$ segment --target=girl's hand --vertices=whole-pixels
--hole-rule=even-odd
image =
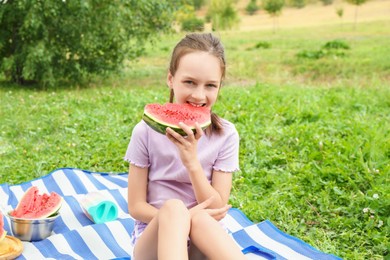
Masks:
[[[181,159],[184,165],[187,169],[190,168],[192,163],[197,162],[197,145],[198,141],[204,133],[199,124],[195,123],[196,133],[194,134],[190,127],[189,127],[183,123],[179,123],[179,125],[188,136],[182,136],[170,128],[168,127],[166,131],[166,136],[178,147]]]
[[[215,209],[205,209],[208,214],[212,217],[218,221],[224,218],[226,215],[228,211],[231,207],[231,205],[225,205],[224,207]]]
[[[200,203],[197,205],[191,208],[189,211],[192,217],[196,212],[197,212],[201,210],[205,210],[207,207],[211,205],[214,199],[214,197],[211,197],[209,198],[201,203]]]
[[[199,204],[189,210],[192,217],[196,212],[197,212],[201,210],[205,210],[208,214],[216,220],[218,221],[224,218],[231,207],[231,205],[225,205],[224,207],[215,209],[208,209],[207,207],[211,205],[214,199],[214,197],[211,197]]]

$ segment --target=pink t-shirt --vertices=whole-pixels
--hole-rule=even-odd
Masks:
[[[155,131],[151,128],[143,120],[134,127],[129,145],[124,159],[137,166],[144,168],[149,167],[147,202],[157,208],[160,208],[166,200],[175,198],[183,201],[189,209],[197,204],[188,173],[182,163],[177,148],[166,136]],[[231,173],[239,169],[239,138],[238,133],[234,125],[226,120],[221,119],[223,127],[223,133],[220,135],[213,134],[209,136],[203,135],[198,142],[198,157],[209,182],[211,182],[212,169]]]

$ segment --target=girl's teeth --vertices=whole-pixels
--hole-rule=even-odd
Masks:
[[[202,107],[202,105],[195,104],[193,103],[188,103],[191,104],[193,106],[198,107]]]

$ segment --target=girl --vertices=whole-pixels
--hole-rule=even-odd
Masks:
[[[204,131],[196,124],[196,134],[186,125],[181,122],[180,126],[188,135],[183,137],[168,127],[165,136],[153,131],[143,120],[135,126],[126,154],[125,159],[130,162],[128,185],[128,204],[129,212],[136,220],[134,231],[132,235],[134,244],[134,256],[135,260],[148,259],[204,259],[245,259],[243,255],[233,240],[218,221],[224,217],[230,207],[228,203],[232,182],[232,173],[238,170],[238,159],[239,137],[233,124],[212,114],[212,124]],[[170,102],[190,104],[196,106],[212,107],[216,101],[225,75],[225,60],[223,47],[219,39],[211,34],[189,34],[174,47],[167,77],[167,83],[170,89]]]

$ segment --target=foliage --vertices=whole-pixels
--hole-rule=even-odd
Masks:
[[[187,3],[182,5],[181,6],[177,11],[175,15],[175,19],[179,24],[180,22],[181,30],[184,31],[191,32],[198,31],[203,31],[204,29],[204,20],[197,17],[196,15],[194,6]]]
[[[175,21],[181,23],[185,20],[191,19],[196,17],[195,10],[194,6],[186,3],[179,7],[175,13]]]
[[[271,43],[266,41],[261,41],[257,42],[253,47],[248,48],[248,50],[259,49],[267,49],[271,48]]]
[[[212,22],[212,28],[214,31],[219,30],[224,30],[231,29],[238,24],[239,20],[237,11],[234,6],[234,0],[210,0],[210,3],[207,12],[206,16],[208,21]]]
[[[284,0],[264,0],[263,3],[263,9],[272,17],[273,17],[274,22],[273,27],[273,31],[275,34],[276,30],[276,22],[277,18],[281,13],[283,6],[284,8],[285,2]]]
[[[175,1],[122,1],[90,1],[1,1],[0,16],[0,67],[6,77],[14,82],[23,84],[30,81],[52,86],[61,80],[69,80],[75,82],[82,80],[91,74],[99,74],[118,69],[124,59],[133,59],[142,53],[144,43],[156,33],[170,29]]]
[[[205,3],[205,0],[192,0],[194,8],[197,10],[201,9]]]
[[[301,8],[305,7],[306,3],[306,0],[290,0],[293,7],[297,8]]]
[[[181,30],[184,31],[192,32],[199,31],[203,31],[204,29],[204,20],[199,18],[193,17],[194,18],[189,18],[185,20],[182,21]]]
[[[330,5],[335,1],[333,0],[320,0],[323,4],[323,5],[328,6],[326,5]]]
[[[256,2],[258,1],[254,0],[250,0],[250,1],[247,5],[245,9],[246,13],[250,15],[254,15],[259,9],[259,7]]]
[[[284,0],[264,0],[263,3],[263,9],[269,14],[274,17],[280,15],[285,3]]]
[[[350,48],[349,44],[342,40],[337,39],[335,40],[329,41],[325,43],[322,47],[324,49],[329,49],[327,50],[334,49],[342,49],[346,50],[350,49]]]
[[[256,49],[262,48],[264,49],[268,49],[272,46],[271,45],[269,42],[263,41],[259,41],[255,46]]]
[[[320,50],[311,51],[305,50],[298,52],[297,55],[298,58],[319,59],[325,56],[331,56],[342,57],[346,55],[345,51],[342,50],[346,50],[350,49],[350,46],[345,42],[341,40],[334,40],[328,42],[322,46]]]
[[[342,18],[344,13],[344,9],[341,7],[340,7],[336,9],[336,13],[340,19],[341,18]]]
[[[365,4],[363,3],[367,2],[367,0],[344,0],[351,4],[359,6],[360,5]]]

